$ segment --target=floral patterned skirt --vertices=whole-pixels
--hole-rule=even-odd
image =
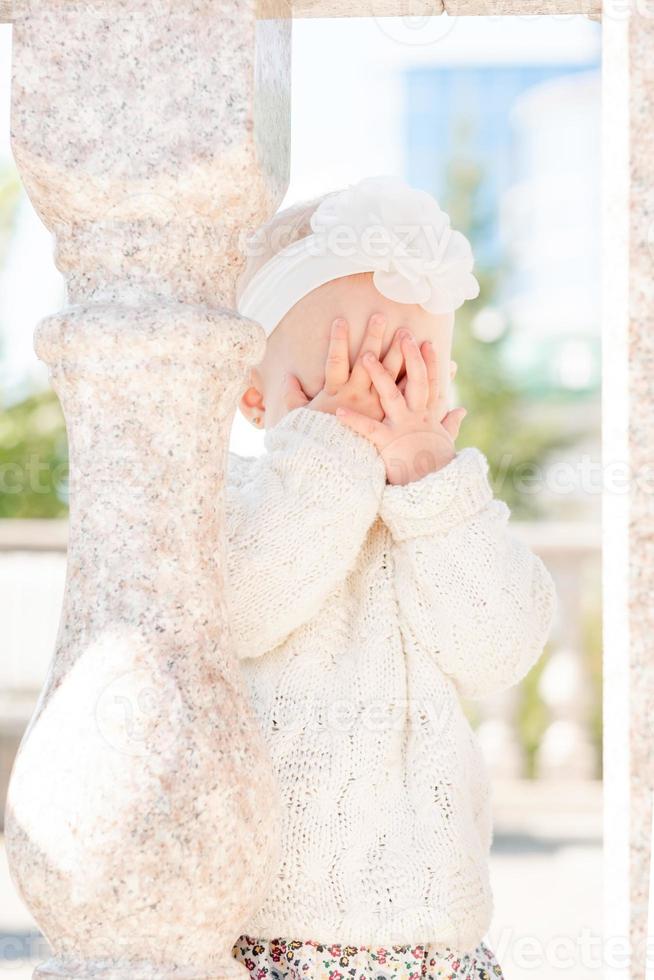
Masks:
[[[456,954],[446,946],[438,948],[434,945],[395,945],[384,948],[375,948],[366,946],[326,945],[311,941],[291,941],[280,939],[260,942],[244,934],[235,944],[233,950],[234,957],[245,965],[252,980],[363,980],[473,980],[503,980],[503,973],[492,951],[481,941],[472,953]]]

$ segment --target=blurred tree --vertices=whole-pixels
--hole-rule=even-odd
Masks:
[[[562,427],[557,413],[550,418],[550,410],[559,399],[555,391],[546,403],[533,404],[512,378],[505,361],[505,351],[511,340],[511,326],[495,301],[508,266],[505,262],[485,264],[483,247],[477,250],[476,243],[488,243],[489,228],[497,217],[485,210],[483,202],[483,168],[468,151],[468,127],[462,122],[455,143],[456,149],[447,168],[447,192],[443,198],[443,205],[450,215],[454,226],[470,239],[476,254],[475,274],[480,284],[480,294],[476,300],[467,302],[457,311],[454,338],[454,358],[459,366],[456,378],[457,402],[468,410],[458,442],[459,447],[478,446],[487,456],[495,493],[509,504],[516,518],[533,518],[542,511],[542,494],[533,491],[550,454],[575,443],[583,433]]]
[[[529,520],[543,515],[543,493],[528,491],[531,476],[542,473],[551,456],[578,443],[587,434],[588,414],[568,411],[569,400],[562,391],[553,391],[531,397],[528,384],[517,385],[504,354],[511,343],[512,327],[496,299],[509,269],[507,261],[485,261],[492,228],[497,216],[483,208],[483,168],[470,154],[468,124],[462,123],[448,169],[447,194],[443,195],[443,205],[452,218],[452,226],[464,232],[471,241],[476,255],[475,274],[481,286],[478,299],[466,302],[456,313],[454,357],[459,367],[456,378],[457,403],[468,409],[457,446],[477,446],[487,455],[495,493],[509,504],[515,517]],[[540,678],[548,660],[549,646],[521,683],[515,720],[518,737],[525,753],[526,776],[533,779],[535,755],[551,717],[539,691]],[[590,591],[583,614],[584,630],[584,652],[593,690],[592,709],[589,723],[597,754],[597,774],[601,778],[602,713],[601,666],[601,619],[599,590]],[[474,702],[464,701],[464,711],[475,728],[479,720],[479,706]]]
[[[20,181],[15,170],[6,166],[0,168],[0,268],[4,262],[10,239],[13,231],[18,202],[20,195]]]
[[[67,511],[67,482],[68,474],[67,445],[64,422],[58,400],[52,391],[45,391],[30,396],[19,403],[5,408],[0,418],[0,518],[50,518],[66,516]]]
[[[57,398],[51,390],[33,394],[16,404],[4,405],[0,419],[0,518],[47,518],[64,516],[67,511],[67,448],[64,422]],[[0,172],[0,269],[5,261],[14,227],[21,190],[20,181],[15,170],[5,166]]]
[[[591,708],[589,720],[590,736],[594,744],[597,756],[598,779],[602,777],[603,767],[603,644],[601,582],[599,573],[595,589],[585,593],[583,607],[582,636],[583,647],[586,654],[586,664],[592,693]]]

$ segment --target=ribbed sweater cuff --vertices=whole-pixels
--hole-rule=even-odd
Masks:
[[[290,411],[272,428],[266,431],[264,443],[267,450],[272,451],[283,446],[291,433],[301,436],[309,454],[312,444],[319,451],[323,460],[336,466],[339,476],[349,472],[358,480],[369,480],[381,493],[386,477],[385,467],[382,457],[370,441],[347,426],[335,415],[301,406]]]
[[[473,516],[494,498],[488,478],[488,463],[483,453],[472,447],[461,450],[446,466],[419,479],[403,485],[386,485],[382,495],[380,514],[395,540],[401,540],[431,534],[445,534],[454,527]]]

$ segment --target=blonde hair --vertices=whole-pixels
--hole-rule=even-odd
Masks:
[[[325,198],[336,192],[332,191],[308,201],[302,201],[278,212],[268,221],[263,224],[251,235],[246,244],[246,262],[236,286],[236,297],[237,303],[247,285],[262,266],[287,246],[313,233],[310,222],[314,212]]]

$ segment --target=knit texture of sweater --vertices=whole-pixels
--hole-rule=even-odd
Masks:
[[[277,873],[266,900],[246,924],[244,932],[263,941],[278,938],[358,945],[434,943],[469,952],[486,935],[494,912],[487,857],[492,840],[491,785],[478,741],[460,700],[487,698],[519,682],[536,662],[547,639],[556,604],[553,580],[543,564],[508,528],[509,508],[492,495],[485,456],[475,448],[462,449],[448,465],[405,485],[387,485],[383,460],[371,443],[332,415],[300,406],[265,433],[265,453],[258,458],[229,454],[227,473],[226,601],[238,656],[278,779],[283,805],[282,846]]]

